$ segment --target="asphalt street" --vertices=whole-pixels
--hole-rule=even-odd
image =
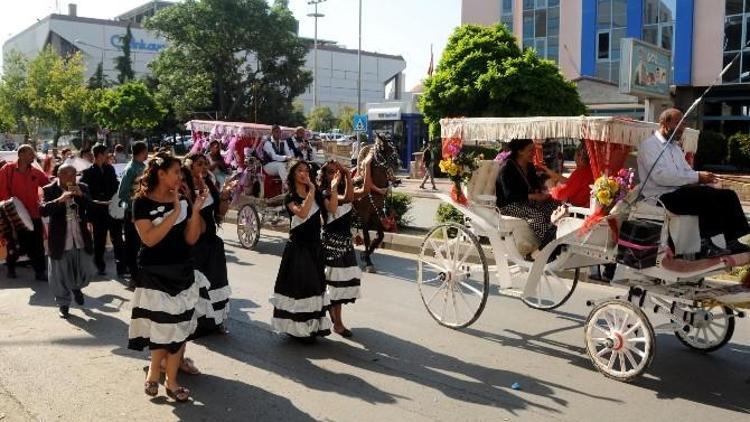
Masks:
[[[255,252],[239,249],[233,225],[223,227],[232,293],[230,335],[203,338],[189,345],[188,352],[204,374],[180,378],[193,392],[193,404],[176,404],[163,394],[153,400],[142,393],[147,353],[126,350],[130,294],[119,281],[101,280],[86,288],[87,305],[72,309],[69,321],[59,319],[46,283],[0,278],[0,421],[82,421],[183,420],[187,421],[314,420],[350,421],[391,420],[583,421],[596,420],[623,421],[747,421],[750,410],[750,322],[741,319],[731,344],[709,356],[689,351],[671,335],[657,335],[656,356],[647,374],[631,385],[608,380],[593,369],[584,351],[583,325],[588,311],[584,301],[623,293],[618,289],[589,284],[580,284],[571,301],[555,312],[530,310],[518,299],[500,295],[494,287],[483,315],[472,327],[459,331],[443,328],[434,322],[424,308],[414,282],[416,264],[413,256],[380,251],[373,258],[381,273],[364,275],[362,300],[344,309],[344,317],[355,336],[349,340],[333,335],[313,345],[301,345],[268,329],[272,309],[269,302],[285,239],[283,234],[265,231]]]

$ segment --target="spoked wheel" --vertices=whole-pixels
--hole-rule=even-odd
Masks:
[[[479,317],[485,306],[487,300],[489,287],[489,276],[485,254],[475,235],[463,226],[455,224],[443,224],[435,227],[426,235],[421,247],[417,271],[417,283],[421,297],[430,315],[441,325],[452,328],[460,328],[469,326]]]
[[[572,280],[564,278],[552,271],[545,269],[533,294],[522,297],[525,304],[532,308],[542,310],[552,310],[557,308],[563,304],[569,299],[576,287],[579,279],[580,273],[580,269],[575,269]]]
[[[729,342],[734,332],[735,324],[732,308],[730,308],[718,305],[699,307],[691,307],[687,309],[692,313],[692,318],[688,317],[691,320],[685,321],[690,331],[676,330],[675,333],[679,341],[688,347],[695,350],[703,352],[712,352],[719,349]]]
[[[259,240],[260,232],[260,219],[258,214],[254,207],[248,204],[241,207],[238,213],[237,222],[237,232],[239,241],[243,248],[250,249],[254,248]]]
[[[585,325],[585,339],[587,352],[596,369],[606,376],[613,379],[626,382],[632,381],[644,372],[648,367],[653,359],[655,341],[653,328],[642,310],[629,302],[618,300],[608,300],[596,306],[590,314]]]

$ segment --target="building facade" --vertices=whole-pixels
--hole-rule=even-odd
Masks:
[[[69,54],[80,51],[85,58],[87,79],[95,73],[97,66],[101,63],[106,77],[111,80],[116,79],[115,58],[122,55],[122,41],[129,24],[133,35],[131,50],[134,71],[138,79],[150,73],[149,65],[168,44],[167,40],[143,28],[141,23],[162,8],[171,7],[173,3],[161,1],[152,1],[110,20],[86,18],[78,16],[75,6],[70,7],[68,15],[53,14],[39,20],[28,28],[8,40],[3,46],[3,55],[15,49],[30,58],[49,45],[61,54]],[[357,108],[357,87],[358,77],[357,50],[347,49],[330,42],[321,42],[318,51],[318,105],[330,107],[336,114],[341,107],[348,106]],[[362,106],[367,103],[401,99],[404,91],[403,71],[406,67],[404,57],[363,51],[362,56]],[[297,99],[303,102],[307,113],[313,106],[313,84]],[[306,58],[305,69],[312,71],[314,53],[311,48]]]
[[[643,103],[637,98],[619,93],[620,39],[627,37],[637,38],[667,50],[672,54],[672,101],[663,102],[661,109],[672,103],[685,109],[712,83],[736,55],[740,56],[701,105],[695,122],[699,127],[731,133],[750,130],[750,1],[733,0],[462,0],[462,23],[494,24],[501,21],[510,27],[522,47],[534,47],[540,55],[556,62],[566,79],[577,82],[582,98],[592,113],[643,116]]]

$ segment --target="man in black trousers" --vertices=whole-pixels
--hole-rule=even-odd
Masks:
[[[132,144],[131,148],[132,158],[126,167],[121,179],[118,191],[118,196],[121,204],[125,205],[124,229],[125,239],[125,261],[127,268],[131,275],[131,280],[128,288],[133,289],[137,273],[137,256],[141,243],[133,221],[132,204],[133,197],[139,185],[139,180],[145,169],[145,162],[148,156],[148,148],[146,143],[140,141]]]
[[[83,171],[81,181],[88,186],[92,200],[90,214],[90,220],[93,226],[94,244],[94,261],[100,275],[106,275],[106,266],[103,257],[105,250],[107,234],[109,234],[114,251],[117,275],[121,277],[126,274],[126,266],[124,260],[123,230],[122,221],[112,218],[109,213],[109,203],[117,192],[119,184],[114,167],[107,163],[108,159],[107,147],[101,144],[97,144],[93,148],[94,164],[89,168]]]

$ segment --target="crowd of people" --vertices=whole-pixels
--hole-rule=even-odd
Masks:
[[[28,255],[36,280],[48,282],[61,318],[69,318],[72,303],[84,305],[83,289],[97,277],[113,271],[133,292],[127,347],[137,350],[150,349],[151,359],[143,391],[150,396],[158,395],[160,375],[166,374],[166,394],[178,401],[187,401],[191,393],[177,382],[178,372],[200,374],[194,362],[184,355],[187,341],[213,333],[228,334],[227,323],[231,293],[223,241],[217,233],[232,197],[231,185],[224,182],[235,169],[226,165],[220,141],[210,141],[204,151],[193,151],[181,159],[164,150],[150,156],[145,142],[132,143],[130,157],[119,177],[112,163],[121,163],[123,150],[119,145],[111,152],[102,143],[82,151],[77,158],[67,149],[40,160],[31,145],[19,146],[17,161],[0,164],[0,202],[14,197],[22,203],[33,222],[33,230],[19,230],[6,261],[8,278],[17,279],[16,263],[19,255]],[[355,189],[349,169],[330,161],[317,172],[302,127],[291,139],[281,140],[279,127],[274,127],[270,137],[263,140],[264,164],[286,178],[285,206],[290,218],[290,237],[284,251],[271,300],[274,308],[271,324],[275,330],[306,342],[333,331],[346,338],[353,335],[343,322],[341,306],[360,298],[360,273],[351,235],[354,195],[366,195],[368,185]],[[114,268],[108,267],[104,256],[108,238],[112,247]],[[86,160],[88,167],[82,170],[78,160]],[[45,232],[47,252],[45,261]]]

